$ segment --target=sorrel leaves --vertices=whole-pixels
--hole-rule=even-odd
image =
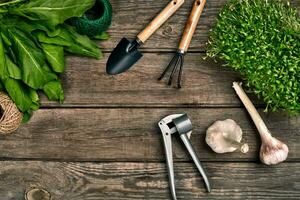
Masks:
[[[74,17],[82,16],[84,12],[94,5],[95,0],[66,0],[62,1],[52,0],[16,0],[7,2],[0,2],[0,83],[1,89],[6,91],[19,108],[24,114],[24,121],[28,121],[33,111],[39,109],[39,97],[37,91],[42,91],[47,95],[48,99],[63,102],[64,98],[63,88],[57,74],[63,73],[65,69],[65,62],[64,57],[65,51],[76,54],[96,58],[100,58],[102,54],[97,45],[86,36],[83,36],[77,33],[74,28],[64,23],[65,20]],[[105,33],[102,38],[108,38]]]
[[[62,23],[71,17],[80,17],[87,10],[91,8],[94,4],[95,0],[61,0],[63,1],[55,0],[31,0],[27,3],[22,4],[16,7],[11,7],[8,12],[11,14],[15,14],[24,17],[28,19],[39,23],[46,24],[50,30],[54,30],[57,25]]]

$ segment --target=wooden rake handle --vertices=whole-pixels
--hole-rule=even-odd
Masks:
[[[184,0],[172,0],[159,14],[142,32],[138,34],[137,38],[143,43],[150,38],[151,35],[167,21],[183,4],[184,2]]]
[[[196,0],[194,3],[191,13],[186,25],[181,41],[179,47],[179,51],[180,49],[183,53],[187,52],[187,51],[189,47],[193,36],[197,27],[197,25],[198,23],[203,10],[206,3],[206,0]]]

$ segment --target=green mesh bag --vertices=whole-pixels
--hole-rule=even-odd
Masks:
[[[112,7],[109,1],[110,0],[96,0],[96,1],[95,5],[82,16],[82,17],[70,19],[70,24],[74,26],[75,26],[76,29],[78,33],[90,36],[95,36],[100,34],[108,29],[111,24],[112,18]]]

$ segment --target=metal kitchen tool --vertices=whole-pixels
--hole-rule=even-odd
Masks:
[[[179,88],[181,88],[181,81],[183,64],[184,60],[184,56],[188,49],[190,45],[192,38],[194,34],[201,15],[205,5],[206,1],[207,0],[196,0],[194,3],[190,16],[186,24],[186,25],[182,38],[180,42],[179,47],[173,58],[165,70],[162,74],[158,79],[158,80],[162,80],[166,74],[170,69],[172,69],[169,78],[168,85],[172,85],[172,80],[179,65],[179,68],[177,86]]]
[[[173,200],[177,200],[175,189],[175,182],[173,165],[172,146],[171,135],[175,133],[179,135],[181,139],[188,151],[199,171],[204,180],[206,188],[209,193],[211,191],[211,187],[208,179],[203,168],[202,167],[200,162],[189,140],[189,136],[192,132],[192,124],[190,120],[186,114],[175,114],[166,117],[159,122],[158,124],[161,130],[163,138],[167,164],[168,169],[169,181],[171,192]]]
[[[126,71],[136,63],[143,55],[137,49],[148,40],[152,34],[172,16],[183,4],[185,0],[172,0],[160,13],[142,32],[138,34],[135,40],[131,41],[125,38],[123,38],[113,51],[110,56],[107,63],[106,70],[108,74],[113,75],[122,73]]]

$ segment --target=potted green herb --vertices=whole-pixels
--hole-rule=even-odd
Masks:
[[[228,4],[224,6],[211,33],[209,42],[208,57],[219,58],[225,61],[225,65],[239,71],[250,89],[263,100],[272,111],[284,110],[290,113],[300,113],[300,23],[299,14],[296,9],[291,7],[289,3],[285,1],[275,0],[230,0]]]

